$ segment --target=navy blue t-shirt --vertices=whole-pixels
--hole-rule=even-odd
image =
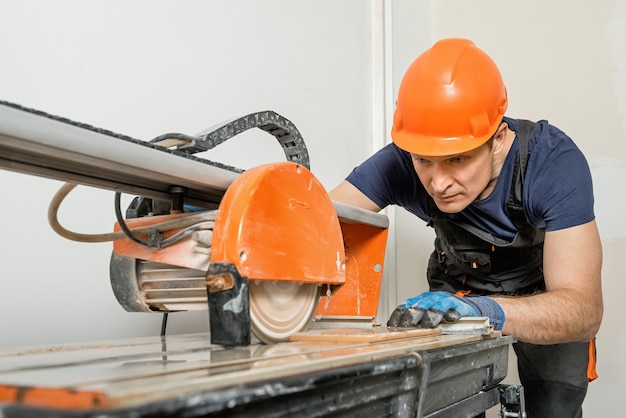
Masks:
[[[553,231],[584,224],[594,219],[594,201],[591,174],[584,155],[569,137],[559,129],[542,120],[537,122],[535,131],[529,141],[529,156],[522,200],[527,221],[535,227]],[[425,221],[429,220],[427,213],[428,194],[415,172],[410,154],[393,144],[388,144],[351,172],[346,179],[381,208],[391,205],[401,206]],[[451,219],[464,221],[500,238],[511,240],[517,231],[508,213],[507,207],[516,156],[519,148],[517,136],[507,156],[494,189],[487,198],[474,202],[459,213],[443,214]],[[517,132],[518,126],[516,120],[504,117],[504,121],[508,123],[509,128]]]

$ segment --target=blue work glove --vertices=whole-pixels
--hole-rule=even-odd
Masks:
[[[412,298],[407,299],[405,303],[396,308],[387,322],[387,326],[398,327],[414,327],[433,328],[439,325],[442,321],[453,322],[462,317],[488,317],[495,330],[501,330],[506,316],[500,305],[491,298],[484,296],[473,296],[459,297],[450,293],[438,291],[440,292],[426,292]]]

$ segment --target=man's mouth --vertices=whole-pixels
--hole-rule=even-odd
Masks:
[[[446,195],[434,195],[434,198],[439,201],[446,203],[454,201],[458,195],[459,194],[450,194]]]

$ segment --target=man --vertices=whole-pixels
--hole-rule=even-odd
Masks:
[[[568,136],[546,121],[531,122],[504,117],[508,102],[506,90],[499,71],[490,57],[468,40],[452,38],[439,41],[417,58],[407,70],[399,89],[392,133],[393,143],[383,148],[350,173],[346,180],[329,193],[332,199],[377,212],[391,204],[400,206],[427,222],[436,232],[435,249],[430,258],[427,271],[430,292],[409,299],[393,312],[387,325],[435,327],[442,321],[453,321],[462,316],[488,316],[494,328],[515,337],[520,379],[524,387],[528,418],[581,417],[588,381],[595,378],[595,351],[593,341],[600,325],[603,311],[601,285],[602,250],[593,209],[593,193],[590,172],[584,156]]]

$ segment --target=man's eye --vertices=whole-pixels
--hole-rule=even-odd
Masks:
[[[455,163],[460,163],[464,161],[464,158],[462,157],[455,157],[450,159],[450,162]]]

